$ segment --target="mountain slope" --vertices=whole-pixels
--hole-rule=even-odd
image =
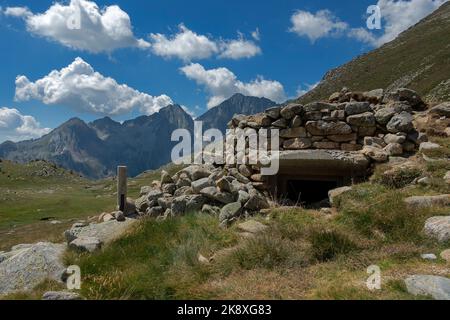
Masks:
[[[219,105],[211,109],[201,116],[196,119],[198,121],[203,121],[203,129],[206,130],[212,128],[220,129],[224,134],[227,127],[227,124],[235,114],[242,114],[249,115],[258,113],[276,105],[276,103],[266,98],[250,97],[240,94],[236,94]]]
[[[403,87],[407,87],[415,90],[430,102],[437,102],[450,99],[450,1],[414,26],[404,32],[391,42],[386,44],[379,48],[359,57],[344,65],[330,71],[326,74],[320,84],[313,90],[299,98],[297,102],[304,103],[327,98],[333,93],[347,87],[354,91],[364,91],[376,88],[383,88],[388,90]]]

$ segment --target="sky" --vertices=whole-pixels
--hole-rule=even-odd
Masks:
[[[179,104],[194,117],[200,115],[236,93],[267,98],[280,102],[299,96],[314,87],[327,71],[344,63],[393,39],[400,33],[442,5],[446,0],[257,0],[147,0],[132,0],[90,1],[86,0],[48,1],[0,0],[0,142],[7,140],[17,141],[42,136],[74,116],[89,122],[107,115],[120,122],[141,115],[149,115],[172,103]]]

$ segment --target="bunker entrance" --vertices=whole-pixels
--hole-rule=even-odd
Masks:
[[[323,207],[328,205],[328,193],[329,191],[338,187],[338,181],[334,180],[287,180],[286,185],[286,195],[288,199],[289,203],[309,208]]]

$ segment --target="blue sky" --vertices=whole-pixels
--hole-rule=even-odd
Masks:
[[[388,40],[438,7],[445,0],[407,0],[398,2],[391,0],[343,0],[339,1],[285,0],[208,1],[198,0],[169,0],[159,1],[119,0],[90,2],[83,0],[62,1],[59,8],[53,7],[54,1],[1,0],[0,29],[1,44],[0,53],[1,68],[0,77],[0,134],[0,142],[7,139],[17,140],[37,136],[75,116],[88,121],[107,115],[119,121],[154,112],[169,102],[181,104],[191,113],[198,115],[238,91],[245,94],[264,95],[279,101],[298,96],[299,92],[318,82],[329,69],[340,65]],[[98,4],[96,14],[101,17],[109,7],[114,6],[103,22],[86,27],[81,17],[81,31],[75,37],[51,13],[67,13],[77,1],[82,11]],[[367,7],[378,3],[382,9],[382,29],[373,31],[366,28]],[[67,83],[66,72],[72,74],[87,69],[100,74],[81,77],[77,75]],[[61,73],[51,76],[47,76],[54,70]],[[17,76],[24,76],[19,83],[15,80]],[[61,71],[69,66],[75,70]],[[48,10],[46,17],[38,16]],[[193,46],[186,45],[190,41],[194,41]]]

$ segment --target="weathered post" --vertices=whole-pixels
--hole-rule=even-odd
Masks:
[[[127,196],[127,167],[125,166],[118,166],[117,169],[117,199],[118,209],[123,212],[125,211],[126,202]]]

